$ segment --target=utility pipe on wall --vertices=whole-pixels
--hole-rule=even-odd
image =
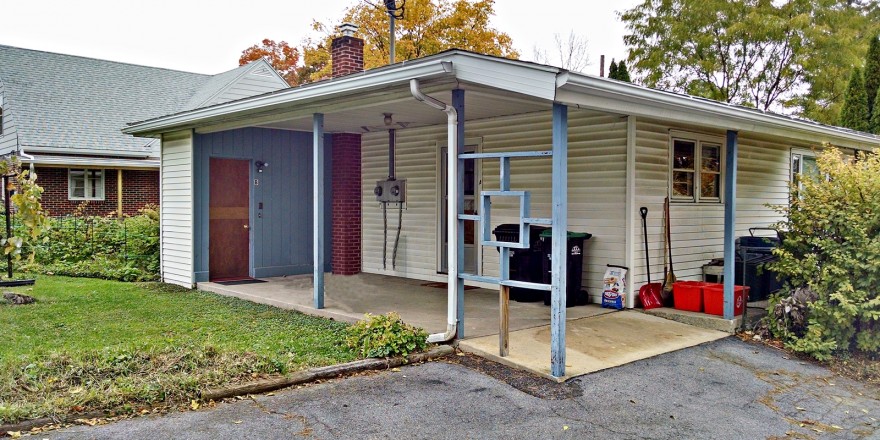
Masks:
[[[436,109],[443,111],[447,114],[448,135],[447,160],[447,237],[448,235],[447,258],[448,320],[446,333],[429,334],[428,342],[435,343],[449,341],[455,338],[458,324],[457,315],[457,306],[458,262],[459,244],[457,239],[459,223],[456,199],[458,183],[458,160],[457,133],[458,115],[455,108],[423,93],[420,89],[420,85],[418,79],[410,79],[411,94],[418,100]]]

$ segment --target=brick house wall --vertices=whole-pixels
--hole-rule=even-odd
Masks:
[[[148,204],[159,205],[159,170],[119,170],[109,169],[105,170],[104,185],[104,200],[92,200],[88,201],[74,200],[69,200],[68,168],[35,167],[37,182],[44,190],[42,197],[42,206],[53,216],[71,215],[83,204],[82,214],[87,215],[104,216],[116,213],[118,200],[117,173],[122,172],[123,182],[123,191],[122,198],[124,215],[136,215],[141,208]]]

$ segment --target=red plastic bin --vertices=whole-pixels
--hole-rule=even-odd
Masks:
[[[674,308],[678,310],[701,312],[703,311],[703,288],[710,283],[695,281],[678,281],[673,284],[673,296]]]
[[[724,308],[724,303],[723,284],[713,284],[703,288],[703,293],[705,309],[705,313],[719,316],[723,316]],[[734,316],[742,315],[745,303],[745,298],[748,298],[750,287],[736,285],[734,289]]]

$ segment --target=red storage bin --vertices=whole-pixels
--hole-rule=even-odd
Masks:
[[[705,313],[719,316],[723,316],[724,304],[723,284],[713,284],[703,288],[703,293],[705,309]],[[742,315],[744,308],[746,299],[748,298],[750,287],[738,285],[734,287],[734,316]]]
[[[680,310],[699,312],[703,312],[703,288],[710,283],[695,281],[678,281],[673,284],[673,294],[674,308]]]

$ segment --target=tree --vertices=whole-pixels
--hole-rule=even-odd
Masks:
[[[395,61],[403,61],[422,57],[455,48],[509,58],[519,58],[518,52],[514,49],[509,35],[490,26],[490,19],[494,13],[494,0],[410,0],[405,3],[404,17],[396,21],[395,32]],[[339,23],[349,22],[358,26],[358,35],[365,40],[364,49],[365,68],[373,68],[387,64],[389,60],[389,17],[383,3],[377,4],[362,2],[348,8]],[[312,27],[326,36],[320,41],[310,41],[304,48],[306,69],[310,71],[309,81],[330,77],[330,41],[336,24],[314,22]]]
[[[617,78],[618,80],[631,83],[631,78],[627,67],[624,60],[621,60],[618,64],[618,71]]]
[[[606,76],[610,79],[616,79],[618,74],[618,66],[615,60],[613,58],[609,66],[608,76]]]
[[[277,43],[273,40],[267,39],[263,39],[260,45],[254,45],[244,50],[239,60],[239,65],[241,66],[264,57],[282,77],[292,86],[299,85],[302,81],[299,65],[300,55],[299,50],[295,47],[291,47],[286,41],[281,41]]]
[[[877,94],[880,89],[880,37],[874,36],[870,41],[865,63],[864,79],[865,87],[868,99],[868,104],[869,112],[873,113]]]
[[[868,125],[868,131],[875,134],[880,134],[880,90],[877,91],[877,96],[874,97],[874,111],[871,115],[871,120]]]
[[[561,34],[554,33],[555,51],[559,58],[551,59],[546,50],[534,49],[534,61],[540,63],[554,65],[570,71],[582,72],[590,65],[590,61],[588,51],[588,41],[585,37],[575,34],[573,30],[568,35],[567,39],[563,40]]]
[[[778,110],[818,117],[824,122],[834,122],[842,90],[838,80],[858,61],[859,45],[866,43],[865,30],[877,27],[869,21],[866,7],[848,0],[791,0],[783,2],[764,0],[644,0],[642,3],[620,15],[629,30],[624,39],[629,48],[628,60],[641,82],[649,86],[767,110]]]
[[[860,131],[868,131],[870,128],[868,106],[868,97],[866,93],[861,70],[855,67],[852,72],[847,90],[838,125]]]

